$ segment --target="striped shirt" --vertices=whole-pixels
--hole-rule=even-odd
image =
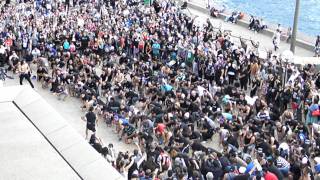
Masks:
[[[128,125],[128,127],[124,128],[124,132],[127,133],[128,136],[132,135],[135,131],[135,129],[132,125]]]
[[[290,164],[283,158],[282,157],[278,157],[276,161],[278,169],[279,168],[289,168],[290,166]]]

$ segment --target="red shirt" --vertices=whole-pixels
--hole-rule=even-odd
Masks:
[[[166,127],[166,125],[162,123],[160,123],[157,125],[156,132],[158,132],[160,134],[164,133],[164,131]]]
[[[7,39],[5,42],[6,45],[10,47],[14,44],[13,43],[12,39]]]
[[[267,172],[264,177],[265,179],[266,180],[278,180],[277,176],[274,174],[270,172]]]

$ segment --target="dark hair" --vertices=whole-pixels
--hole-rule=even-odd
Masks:
[[[105,159],[107,155],[108,155],[109,151],[108,147],[103,147],[101,154],[102,154]]]
[[[92,105],[89,109],[90,113],[91,112],[95,109],[94,108]]]
[[[92,134],[89,141],[89,144],[94,144],[96,139],[96,138],[95,134]]]

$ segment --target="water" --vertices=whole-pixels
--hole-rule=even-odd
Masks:
[[[280,23],[284,27],[293,27],[293,21],[295,5],[295,0],[213,0],[217,3],[226,5],[227,8],[244,12],[248,14],[251,14],[255,16],[263,18],[265,21],[277,24]],[[315,36],[320,34],[320,0],[300,0],[300,13],[298,26],[298,30],[308,35]]]

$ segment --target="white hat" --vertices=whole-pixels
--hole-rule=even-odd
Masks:
[[[185,118],[189,118],[190,117],[190,113],[188,112],[187,111],[184,115]]]
[[[214,177],[212,172],[208,172],[206,175],[206,179],[209,180],[213,180]]]
[[[302,160],[302,164],[307,164],[308,162],[308,158],[306,157],[305,156]]]
[[[246,168],[242,166],[241,166],[239,169],[239,173],[243,174],[244,172],[245,174]]]

